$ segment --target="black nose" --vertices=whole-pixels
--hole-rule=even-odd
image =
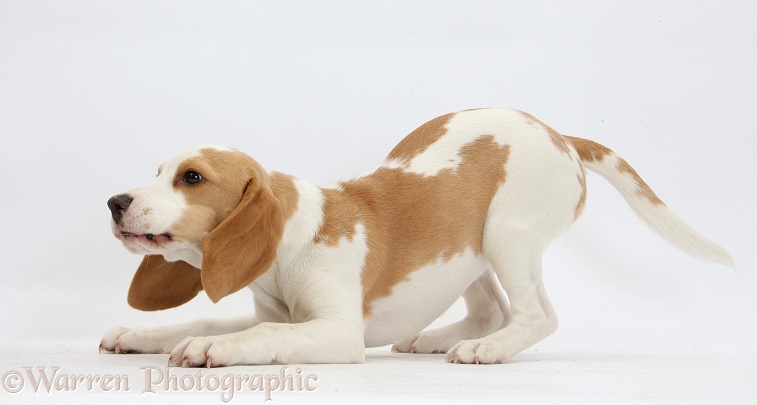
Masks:
[[[116,224],[119,224],[123,216],[123,214],[128,208],[133,199],[130,195],[122,194],[110,198],[107,203],[112,215],[112,217]]]

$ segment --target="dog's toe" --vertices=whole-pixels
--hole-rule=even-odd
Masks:
[[[415,353],[415,348],[413,345],[417,338],[417,336],[415,336],[410,339],[397,343],[392,346],[391,351],[397,353]]]
[[[220,363],[221,362],[208,354],[212,344],[212,339],[205,337],[190,337],[185,339],[177,346],[173,350],[169,358],[169,366],[194,367],[206,366],[210,357],[211,365]]]
[[[124,327],[115,327],[105,333],[99,344],[99,353],[116,353],[116,346],[119,340],[123,334],[129,331],[129,329]]]
[[[458,343],[447,352],[446,361],[450,363],[465,364],[498,364],[507,360],[507,353],[499,342],[493,341],[483,338],[484,339],[465,340]]]
[[[100,343],[99,350],[102,353],[130,354],[135,353],[163,353],[159,340],[147,333],[141,330],[118,327],[106,333]]]

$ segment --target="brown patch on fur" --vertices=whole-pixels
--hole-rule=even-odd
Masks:
[[[612,150],[596,142],[580,138],[566,136],[570,143],[573,145],[582,161],[587,162],[603,161],[605,157],[614,154]]]
[[[436,118],[428,122],[416,129],[396,145],[387,157],[387,160],[396,159],[408,163],[415,157],[425,151],[429,146],[437,141],[446,131],[446,125],[452,117],[457,114],[451,113]]]
[[[370,175],[342,183],[341,190],[325,189],[324,224],[316,236],[315,242],[335,246],[341,238],[353,238],[358,222],[366,227],[369,250],[362,273],[363,295],[363,315],[368,316],[371,312],[371,304],[374,300],[389,295],[396,284],[406,280],[411,272],[440,260],[447,261],[469,249],[480,255],[484,227],[490,202],[498,188],[506,179],[505,164],[509,155],[509,146],[500,147],[491,136],[483,136],[461,148],[462,163],[455,169],[443,169],[436,176],[428,177],[400,169],[381,167]],[[427,147],[430,139],[437,139],[445,133],[446,116],[430,122],[412,133],[391,152],[390,157],[411,159]]]
[[[566,137],[574,147],[582,161],[587,162],[601,162],[608,156],[616,154],[612,150],[596,142],[580,138],[572,137]],[[661,199],[655,194],[651,188],[631,166],[626,160],[618,157],[618,164],[617,169],[631,177],[637,185],[638,190],[638,194],[649,201],[654,205],[664,205]]]
[[[533,126],[543,128],[547,132],[549,136],[551,141],[556,148],[564,154],[570,156],[570,148],[566,137],[528,113],[521,111],[517,111],[525,117],[528,123]]]
[[[280,204],[283,216],[285,221],[289,219],[293,216],[297,209],[299,201],[299,194],[294,182],[294,177],[280,172],[271,172],[271,187],[274,195]]]
[[[586,175],[585,170],[582,165],[581,169],[581,173],[576,176],[581,187],[581,195],[577,204],[575,208],[574,220],[578,219],[582,213],[585,207],[587,194]]]
[[[314,242],[324,244],[330,246],[334,246],[338,245],[341,238],[346,238],[351,241],[356,231],[355,227],[362,217],[362,215],[356,203],[341,191],[333,189],[323,189],[324,202],[323,206],[324,218],[321,226],[315,237]]]
[[[618,168],[620,171],[627,174],[634,179],[637,185],[639,195],[645,198],[650,201],[654,205],[664,205],[663,201],[657,196],[651,188],[630,165],[628,162],[623,159],[619,159]]]

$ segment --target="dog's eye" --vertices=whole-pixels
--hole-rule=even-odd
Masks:
[[[202,181],[203,179],[202,175],[199,173],[195,171],[188,171],[183,175],[182,180],[186,183],[192,185],[196,184]]]

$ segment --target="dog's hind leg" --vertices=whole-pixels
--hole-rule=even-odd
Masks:
[[[541,249],[512,242],[510,248],[496,253],[491,258],[495,271],[506,292],[511,305],[512,317],[509,325],[482,338],[469,340],[463,340],[451,348],[447,353],[447,361],[457,363],[500,363],[547,337],[556,330],[558,323],[557,318],[547,295],[541,277]],[[510,242],[520,239],[515,237]]]
[[[512,154],[508,167],[508,178],[492,200],[489,210],[483,236],[482,252],[489,261],[508,298],[512,317],[507,326],[482,338],[461,341],[447,352],[447,361],[458,363],[501,363],[550,335],[557,329],[558,321],[542,282],[542,257],[547,246],[573,223],[580,210],[584,195],[583,184],[583,171],[575,155],[543,151],[521,148],[521,155]]]
[[[391,351],[405,353],[445,353],[454,345],[464,339],[480,338],[504,327],[510,322],[510,312],[509,305],[492,270],[488,270],[467,288],[463,295],[468,314],[462,320],[440,328],[422,332],[418,335],[394,345]]]

